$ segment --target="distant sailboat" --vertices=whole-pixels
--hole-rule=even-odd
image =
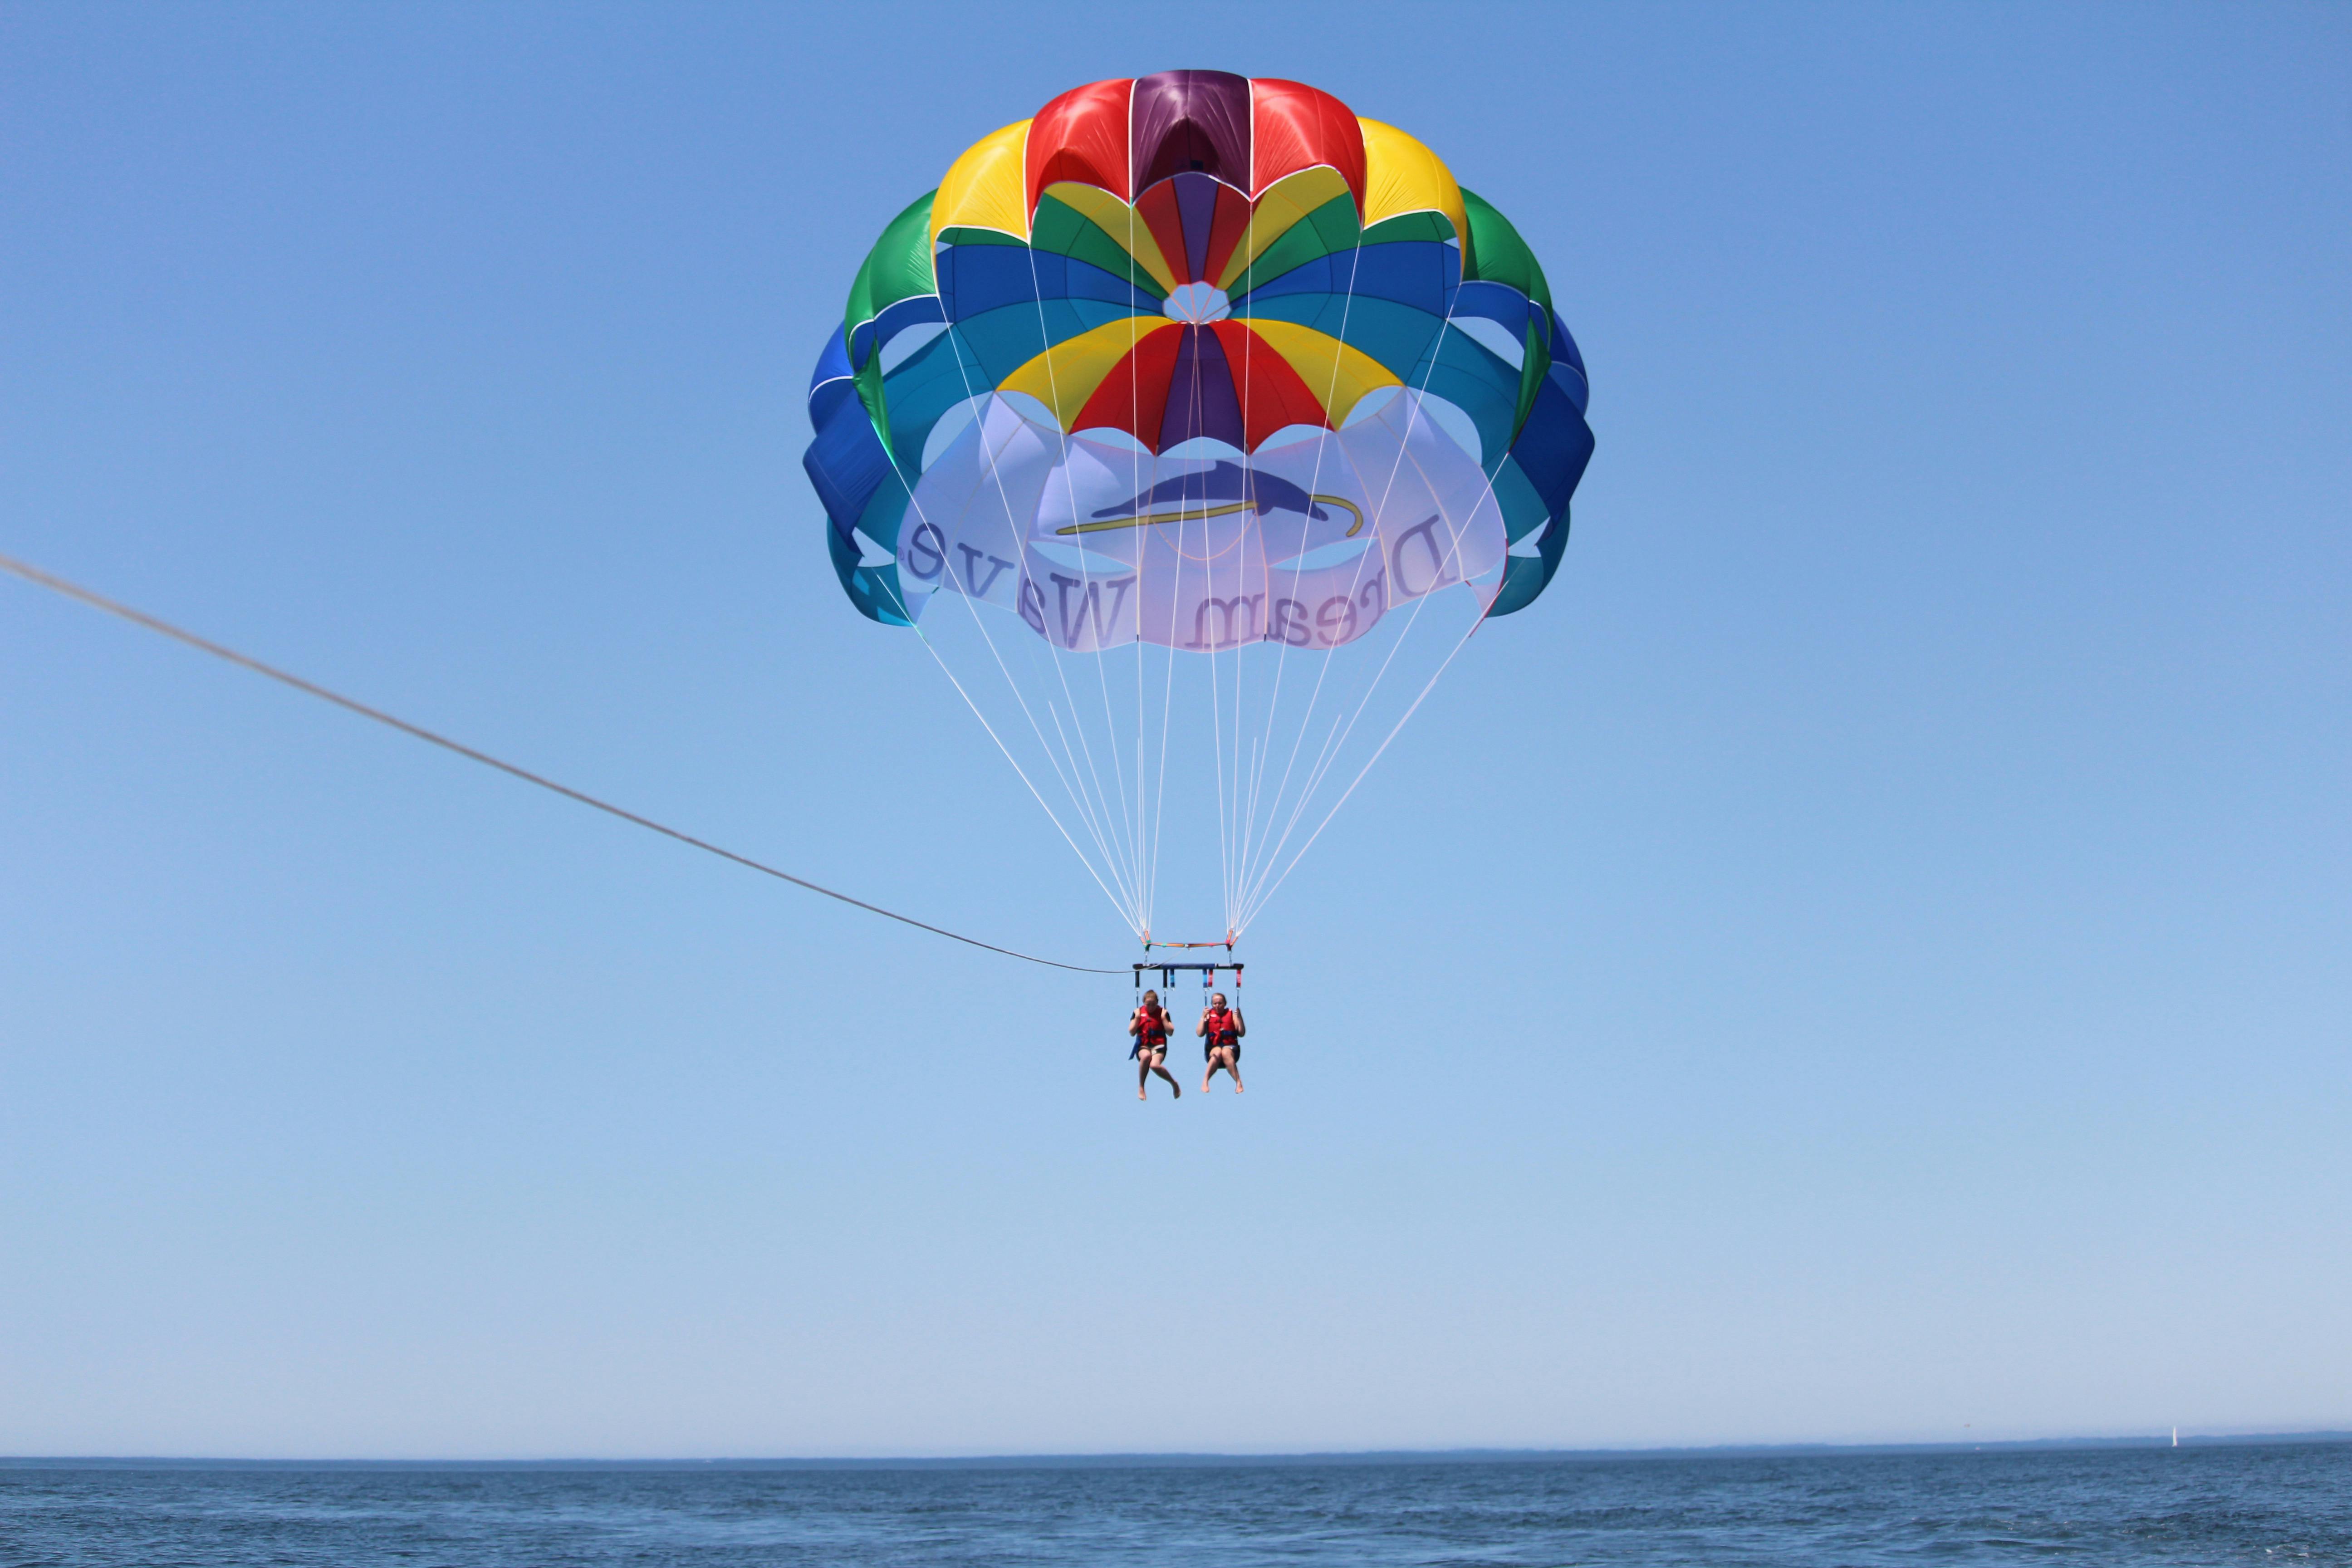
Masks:
[[[2172,1434],[2171,1447],[2178,1448],[2179,1445],[2179,1430],[2177,1425],[2172,1427]]]

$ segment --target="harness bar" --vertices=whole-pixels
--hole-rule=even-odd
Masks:
[[[1162,987],[1172,987],[1175,973],[1180,971],[1203,972],[1203,985],[1209,984],[1217,971],[1229,971],[1233,973],[1236,990],[1241,984],[1244,964],[1238,962],[1223,963],[1205,962],[1151,961],[1136,963],[1132,965],[1137,989],[1141,990],[1141,974],[1148,970],[1160,971]]]

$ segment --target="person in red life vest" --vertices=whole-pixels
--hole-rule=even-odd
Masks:
[[[1235,1093],[1244,1091],[1238,1069],[1240,1042],[1247,1028],[1238,1011],[1228,1008],[1225,994],[1215,992],[1195,1031],[1202,1037],[1206,1063],[1201,1091],[1206,1093],[1215,1071],[1222,1069],[1230,1073]]]
[[[1156,991],[1145,991],[1142,1001],[1131,1017],[1129,1031],[1135,1040],[1129,1057],[1139,1061],[1139,1100],[1148,1099],[1149,1076],[1156,1072],[1169,1082],[1176,1098],[1181,1098],[1181,1086],[1164,1064],[1171,1021],[1161,1005]]]

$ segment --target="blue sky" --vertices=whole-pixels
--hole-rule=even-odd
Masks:
[[[0,548],[732,847],[995,942],[1114,965],[1132,944],[921,652],[841,601],[801,468],[805,375],[872,236],[972,140],[1079,81],[1191,65],[1308,80],[1420,136],[1522,226],[1591,366],[1598,443],[1561,578],[1538,605],[1482,635],[1251,934],[1250,1094],[1136,1105],[1119,1034],[1126,986],[998,961],[793,891],[551,799],[14,583],[0,590],[0,1452],[386,1456],[876,1454],[1874,1439],[2352,1426],[2352,24],[2326,7],[1024,9],[139,8],[0,10]]]

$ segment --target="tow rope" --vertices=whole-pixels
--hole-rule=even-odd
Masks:
[[[742,867],[918,930],[1011,958],[1075,973],[1115,975],[1118,971],[1065,963],[1006,948],[942,928],[826,887],[717,845],[596,797],[363,703],[5,554],[0,554],[0,568],[26,582],[141,626],[415,738],[603,813]]]

